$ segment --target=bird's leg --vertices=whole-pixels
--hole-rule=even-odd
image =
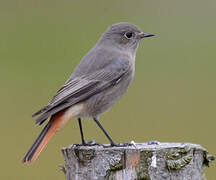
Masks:
[[[96,123],[100,128],[103,132],[110,142],[110,145],[113,146],[119,146],[115,143],[114,142],[110,136],[108,134],[99,121],[97,117],[95,117],[93,118]]]
[[[82,125],[81,118],[78,118],[79,127],[80,129],[81,139],[82,143],[81,146],[89,146],[102,145],[99,143],[97,143],[93,140],[87,141],[86,143],[84,136]],[[75,145],[79,146],[81,145],[77,144]]]
[[[78,118],[78,120],[80,131],[81,137],[82,145],[86,145],[86,143],[84,137],[82,126],[81,118]]]
[[[93,118],[96,123],[100,128],[103,132],[110,142],[110,146],[105,146],[100,143],[96,143],[95,141],[90,141],[86,142],[84,138],[83,130],[82,125],[81,118],[78,118],[79,125],[81,137],[82,143],[81,145],[86,146],[88,146],[101,145],[105,147],[110,147],[111,145],[111,147],[115,146],[119,147],[123,147],[131,145],[132,144],[126,143],[116,144],[108,134],[99,121],[97,117],[95,117]]]
[[[124,143],[116,144],[108,134],[105,129],[104,129],[102,125],[99,121],[97,117],[92,118],[94,119],[94,120],[103,132],[110,142],[110,146],[106,146],[103,145],[103,147],[106,147],[104,148],[112,146],[110,147],[125,147],[134,145],[131,143]]]

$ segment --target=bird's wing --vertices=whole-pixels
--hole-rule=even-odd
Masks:
[[[81,77],[76,77],[68,82],[68,80],[66,83],[57,93],[53,98],[49,104],[45,107],[33,114],[33,116],[40,115],[38,114],[44,113],[36,119],[36,123],[42,124],[48,117],[53,115],[62,110],[72,105],[87,99],[92,96],[114,85],[119,82],[122,77],[129,71],[130,65],[129,61],[124,59],[122,60],[118,60],[111,63],[101,70],[96,71],[96,72],[85,75],[79,76]]]

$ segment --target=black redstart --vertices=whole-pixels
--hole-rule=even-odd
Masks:
[[[110,109],[120,98],[126,91],[133,80],[135,68],[135,59],[136,53],[140,40],[144,38],[153,36],[153,34],[144,33],[136,26],[130,23],[118,23],[110,26],[101,37],[96,44],[82,59],[70,77],[53,98],[49,104],[37,112],[33,114],[33,117],[37,115],[42,114],[36,119],[36,123],[40,125],[50,117],[49,121],[46,125],[25,156],[22,162],[29,164],[35,160],[54,134],[59,130],[70,120],[74,118],[78,118],[82,141],[82,145],[88,145],[84,139],[81,121],[83,117],[93,118],[94,120],[104,133],[109,140],[112,146],[117,146],[99,122],[99,115]]]

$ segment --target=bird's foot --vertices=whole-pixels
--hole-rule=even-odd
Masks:
[[[115,144],[117,143],[112,143],[109,145],[103,145],[104,148],[115,147],[124,147],[133,146],[133,144],[131,143],[121,143]]]
[[[77,146],[103,146],[104,148],[117,147],[123,147],[134,146],[134,144],[132,143],[121,143],[115,144],[117,143],[112,143],[109,145],[105,145],[101,143],[97,143],[96,141],[92,140],[86,142],[84,141],[80,144],[74,144]]]
[[[83,140],[82,144],[74,144],[77,146],[104,146],[102,145],[104,144],[98,143],[95,141],[93,140],[89,140],[91,141],[86,141],[88,142],[84,141]]]

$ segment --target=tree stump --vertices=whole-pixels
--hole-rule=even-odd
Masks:
[[[161,143],[158,145],[149,145],[146,143],[137,143],[133,146],[121,147],[109,147],[105,148],[102,146],[82,146],[72,145],[66,148],[62,148],[62,150],[66,164],[65,166],[66,180],[205,180],[203,171],[204,165],[208,166],[210,161],[214,160],[214,157],[208,154],[207,150],[199,145],[188,143]]]

